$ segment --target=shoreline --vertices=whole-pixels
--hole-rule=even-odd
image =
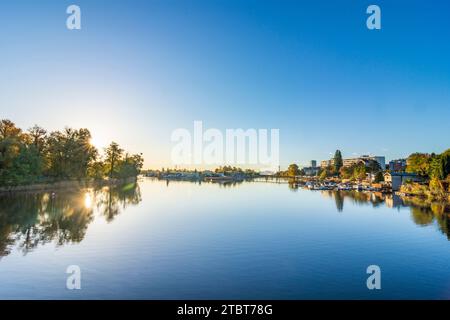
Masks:
[[[108,186],[116,186],[137,181],[137,177],[128,177],[130,178],[118,179],[105,179],[97,180],[93,179],[77,180],[64,180],[52,182],[44,183],[39,183],[26,185],[16,186],[10,186],[0,187],[0,195],[4,195],[17,193],[36,192],[54,192],[60,190],[79,190],[87,188],[99,187]]]
[[[96,180],[92,179],[78,180],[64,180],[52,182],[31,184],[27,185],[0,187],[0,196],[11,194],[23,193],[54,192],[61,190],[65,191],[86,189],[87,188],[97,188],[107,186],[117,186],[138,181],[138,177],[130,177],[122,179],[106,179]],[[277,179],[290,180],[292,179],[295,183],[303,188],[311,191],[318,190],[341,191],[377,192],[385,194],[390,194],[398,196],[404,199],[415,200],[419,200],[429,202],[436,202],[450,204],[450,193],[447,197],[441,198],[430,198],[423,194],[416,194],[407,192],[387,190],[385,189],[378,190],[362,189],[339,189],[336,185],[332,188],[316,189],[309,188],[305,182],[300,179],[294,179],[286,177],[277,177]],[[218,183],[223,182],[227,183],[232,182],[242,182],[257,179],[263,179],[267,177],[253,177],[250,179],[236,179],[232,177],[214,177],[217,179],[209,179],[212,177],[203,177],[203,179],[183,179],[171,177],[153,177],[143,176],[149,178],[155,178],[159,180],[176,181],[184,181],[191,182],[195,181],[212,182]],[[318,180],[310,179],[314,182],[318,182]],[[227,178],[222,180],[221,178]]]

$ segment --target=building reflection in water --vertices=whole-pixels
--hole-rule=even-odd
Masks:
[[[110,222],[128,206],[138,204],[142,201],[139,186],[136,182],[116,187],[105,187],[97,189],[88,189],[72,192],[61,192],[56,194],[46,193],[32,193],[0,196],[0,258],[10,253],[13,248],[17,248],[26,254],[40,245],[52,242],[59,246],[72,243],[79,243],[84,239],[88,226],[94,219],[95,213],[100,214],[106,221]],[[342,191],[319,191],[321,195],[329,200],[334,200],[338,212],[343,212],[346,200],[357,205],[370,205],[374,207],[385,206],[399,209],[409,207],[412,221],[418,225],[425,226],[436,223],[440,231],[450,239],[450,205],[447,203],[431,202],[420,198],[403,199],[395,195],[372,192]],[[271,183],[287,183],[290,191],[298,191],[299,187],[296,183],[276,180]],[[218,185],[223,188],[236,187],[243,182],[228,182]],[[172,181],[169,183],[190,183]]]
[[[1,195],[0,200],[0,257],[9,254],[14,245],[25,254],[39,246],[54,241],[59,246],[71,243],[78,243],[82,241],[86,233],[88,226],[94,219],[94,211],[98,212],[104,217],[106,221],[110,222],[125,208],[130,205],[137,205],[141,200],[140,190],[137,183],[131,183],[126,185],[93,189],[88,189],[71,192],[67,191],[55,194],[49,193],[25,193],[17,195]]]
[[[344,201],[351,201],[352,204],[361,205],[370,205],[375,208],[382,206],[399,210],[402,208],[410,208],[411,218],[417,225],[428,225],[437,222],[440,231],[450,240],[450,203],[446,202],[437,202],[419,198],[403,198],[393,194],[386,194],[379,192],[340,191],[324,190],[319,191],[323,197],[330,199],[334,199],[336,206],[337,212],[344,212]],[[288,184],[288,188],[292,191],[298,191],[299,188],[305,187],[290,179],[280,178],[274,179],[267,178],[258,180],[261,182],[283,184]]]
[[[450,240],[450,203],[446,202],[438,202],[420,198],[403,198],[393,194],[385,194],[377,192],[340,191],[320,191],[323,196],[327,198],[333,198],[335,201],[337,211],[342,212],[344,207],[344,202],[347,200],[355,204],[364,205],[369,205],[376,207],[383,205],[389,208],[395,208],[399,210],[402,208],[410,208],[411,218],[417,225],[424,226],[432,224],[436,222],[441,232]]]

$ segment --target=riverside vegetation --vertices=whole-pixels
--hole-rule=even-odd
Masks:
[[[414,153],[408,157],[406,172],[414,173],[422,177],[426,183],[419,184],[410,182],[406,183],[402,186],[400,191],[408,195],[417,196],[431,200],[443,200],[450,201],[450,149],[440,154]]]
[[[414,174],[420,177],[422,182],[417,182],[407,181],[401,186],[400,193],[404,195],[423,198],[428,201],[441,201],[450,202],[450,149],[449,149],[440,154],[416,153],[411,154],[406,160],[406,167],[403,172]],[[348,167],[343,166],[343,161],[341,151],[337,150],[333,159],[333,165],[318,170],[316,178],[320,180],[335,179],[342,181],[346,180],[350,181],[359,182],[366,180],[368,176],[374,177],[371,182],[376,183],[382,183],[384,180],[384,173],[387,168],[381,168],[377,162],[371,160],[366,163],[356,163]],[[291,178],[304,175],[306,173],[295,164],[290,164],[287,171],[279,172],[278,175]]]
[[[96,181],[118,181],[137,176],[141,171],[143,164],[142,154],[130,154],[125,152],[117,143],[113,142],[105,149],[102,155],[91,143],[91,132],[87,129],[78,129],[66,128],[61,131],[54,131],[49,133],[43,128],[36,125],[26,131],[19,128],[10,120],[0,120],[0,188],[66,181],[83,181],[87,180]]]

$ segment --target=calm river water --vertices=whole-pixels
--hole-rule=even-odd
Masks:
[[[227,185],[209,183],[169,182],[143,178],[137,183],[118,188],[69,192],[58,192],[52,197],[49,193],[0,196],[0,299],[306,299],[378,299],[407,298],[450,299],[450,274],[449,209],[443,205],[407,204],[395,197],[367,193],[298,190],[287,184],[261,181]],[[81,269],[81,290],[68,290],[66,268],[75,264]],[[381,270],[381,290],[367,290],[368,265],[378,265]]]

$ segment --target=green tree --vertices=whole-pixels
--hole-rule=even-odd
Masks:
[[[341,168],[343,167],[343,162],[342,155],[340,150],[336,150],[334,157],[334,171],[335,173],[339,173]]]
[[[93,162],[92,162],[88,169],[88,177],[91,178],[98,180],[104,178],[105,172],[105,166],[103,162],[101,161],[95,161]]]
[[[369,160],[366,166],[366,168],[367,172],[372,173],[377,173],[382,171],[382,169],[380,165],[377,161],[373,160]]]
[[[407,165],[406,172],[411,173],[415,173],[421,176],[428,176],[430,171],[430,167],[432,159],[431,155],[423,153],[412,153],[407,159]]]
[[[62,131],[54,131],[48,135],[46,130],[36,125],[31,128],[25,133],[10,120],[0,120],[0,185],[14,185],[34,182],[40,180],[49,178],[53,180],[93,178],[100,179],[106,175],[118,177],[138,176],[143,166],[142,154],[128,155],[123,160],[123,150],[113,142],[106,151],[106,159],[104,164],[99,158],[98,150],[90,144],[91,135],[88,129],[76,129],[67,128]]]
[[[443,167],[444,177],[448,177],[446,176],[450,175],[450,149],[448,149],[442,154],[441,155],[442,165]]]
[[[357,180],[364,180],[366,177],[366,167],[364,163],[359,163],[355,165],[353,170],[353,178]]]
[[[436,156],[432,158],[429,169],[429,175],[431,179],[437,179],[439,180],[444,179],[445,175],[444,174],[443,162],[440,156]]]
[[[375,183],[379,183],[383,181],[384,181],[384,177],[382,172],[380,171],[378,171],[375,176],[374,181]]]
[[[28,146],[23,144],[20,145],[18,154],[10,160],[8,167],[1,170],[0,179],[0,185],[17,185],[27,183],[31,183],[37,181],[42,173],[41,159],[34,146]]]
[[[442,153],[442,154],[432,157],[429,170],[429,175],[433,180],[433,178],[441,180],[444,180],[450,173],[450,149]]]
[[[48,172],[49,176],[57,178],[65,178],[69,179],[74,178],[80,179],[88,176],[88,170],[90,165],[95,162],[98,156],[98,151],[90,144],[91,136],[89,130],[84,129],[75,130],[67,127],[63,132],[57,131],[51,133],[47,141],[48,149],[48,163],[49,167]]]
[[[29,129],[28,128],[28,133],[32,140],[32,143],[36,149],[39,154],[42,154],[45,148],[46,139],[47,131],[41,127],[37,125],[36,125]]]
[[[300,174],[300,172],[299,168],[297,164],[290,164],[288,168],[288,173],[287,171],[288,176],[293,177],[294,177]]]
[[[21,129],[16,127],[14,123],[9,120],[0,120],[0,185],[15,185],[27,182],[27,179],[34,180],[40,171],[40,163],[38,158],[36,157],[35,150],[29,146],[30,139],[27,135],[23,133]]]
[[[106,148],[105,153],[105,167],[107,171],[107,174],[109,178],[117,177],[119,169],[119,165],[122,160],[124,150],[120,148],[120,147],[117,143],[113,142]]]
[[[351,179],[353,175],[353,167],[341,167],[340,171],[339,172],[341,178],[346,179]]]
[[[13,137],[19,137],[22,135],[22,131],[19,127],[18,129],[13,122],[9,120],[1,120],[0,123],[0,138],[1,140]]]
[[[121,178],[135,177],[135,176],[139,175],[143,166],[143,159],[142,154],[139,154],[131,155],[126,154],[123,160],[118,165],[117,176]]]

